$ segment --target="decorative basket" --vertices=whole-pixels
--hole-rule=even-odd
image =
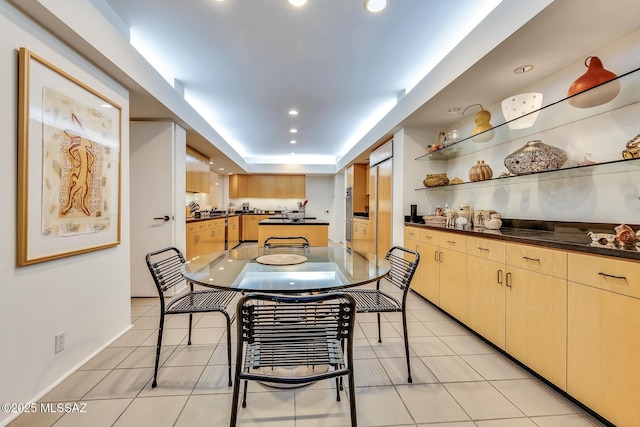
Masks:
[[[440,225],[444,226],[446,222],[446,217],[442,216],[436,216],[426,215],[422,217],[425,223],[425,224],[432,225]]]
[[[445,172],[440,174],[428,174],[423,181],[423,185],[426,187],[434,187],[447,185],[449,184],[449,180]]]

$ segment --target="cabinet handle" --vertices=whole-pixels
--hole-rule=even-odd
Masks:
[[[437,263],[439,261],[438,256],[438,251],[436,251],[438,250],[434,251],[434,259]]]
[[[447,240],[447,243],[455,245],[457,243],[454,241]]]
[[[196,240],[196,243],[200,242],[200,236],[198,235],[194,236],[196,237],[195,242]]]
[[[497,282],[498,284],[502,284],[503,283],[502,280],[502,269],[499,269],[497,272]]]
[[[525,256],[523,256],[523,259],[530,261],[534,261],[539,263],[540,261],[540,259],[536,258],[532,258]]]
[[[488,248],[478,247],[477,249],[481,251],[489,251],[489,250]]]
[[[508,287],[511,287],[511,273],[509,272],[507,273],[506,274],[506,281],[505,285]]]
[[[439,262],[442,263],[443,261],[443,252],[439,251],[438,254]]]
[[[626,282],[627,278],[624,276],[620,276],[612,275],[601,272],[598,273],[598,274],[604,277],[607,277],[616,279],[625,280]]]
[[[432,239],[432,236],[425,235],[424,237],[428,239]]]

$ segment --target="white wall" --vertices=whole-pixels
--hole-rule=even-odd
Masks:
[[[1,164],[0,197],[3,202],[0,206],[0,277],[0,365],[3,369],[0,384],[0,402],[29,402],[39,397],[130,326],[129,273],[129,139],[127,122],[129,114],[127,91],[107,77],[89,63],[56,40],[4,1],[0,1],[0,79],[0,154]],[[17,60],[19,47],[25,47],[71,74],[123,107],[123,117],[121,157],[121,244],[115,247],[20,268],[16,267],[16,253],[17,123]],[[63,330],[66,336],[65,350],[54,355],[54,336]],[[0,425],[6,423],[13,414],[1,412]]]
[[[620,109],[562,126],[524,136],[507,143],[448,161],[412,160],[426,152],[426,146],[434,142],[437,131],[425,136],[412,129],[406,129],[404,138],[406,170],[416,171],[414,176],[404,176],[405,195],[414,192],[413,196],[405,198],[403,208],[409,210],[409,200],[415,200],[419,213],[431,212],[437,206],[446,203],[453,207],[466,202],[473,209],[494,209],[507,218],[543,220],[639,224],[640,220],[640,182],[637,169],[629,172],[602,173],[603,168],[596,168],[578,177],[569,177],[562,172],[454,187],[450,191],[432,190],[413,191],[412,188],[420,188],[425,174],[446,171],[450,180],[457,176],[468,182],[468,171],[477,160],[483,160],[492,167],[495,178],[506,169],[503,163],[505,157],[523,146],[528,141],[536,139],[565,150],[569,156],[568,164],[577,164],[590,154],[593,161],[601,162],[622,159],[621,153],[627,141],[639,133],[640,104],[636,103]],[[640,30],[591,54],[603,59],[605,67],[621,75],[640,66]],[[587,69],[580,60],[522,90],[519,93],[540,92],[544,94],[544,106],[565,97],[569,85]],[[505,123],[500,104],[484,106],[492,113],[492,124]],[[472,114],[466,121],[455,125],[464,135],[469,134],[473,125]],[[637,85],[629,90],[638,100]],[[603,106],[590,109],[606,111],[609,107]]]

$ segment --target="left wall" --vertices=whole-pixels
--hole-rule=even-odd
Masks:
[[[0,1],[0,77],[0,181],[0,275],[0,365],[2,372],[0,383],[0,402],[25,403],[35,401],[130,327],[129,142],[128,122],[129,112],[129,94],[125,89],[55,38],[4,0]],[[97,90],[123,107],[122,115],[120,245],[110,248],[20,268],[16,268],[17,166],[17,109],[18,51],[19,47],[25,47]],[[54,335],[65,331],[65,349],[57,355],[54,351]],[[0,426],[5,424],[19,414],[0,412]]]

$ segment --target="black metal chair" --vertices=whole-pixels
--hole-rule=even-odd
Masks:
[[[310,246],[309,242],[307,238],[302,236],[272,236],[265,239],[264,247],[268,249],[283,248],[307,248]]]
[[[306,296],[286,296],[271,294],[250,294],[242,298],[237,304],[237,350],[230,427],[236,426],[241,379],[244,383],[242,407],[246,407],[248,380],[279,384],[300,385],[335,377],[337,401],[341,401],[339,381],[344,375],[348,377],[351,423],[352,427],[357,426],[355,386],[353,367],[353,342],[356,304],[353,298],[340,292]],[[309,369],[301,376],[278,374],[278,368],[289,368],[302,367]]]
[[[193,282],[189,282],[189,290],[173,298],[169,302],[165,302],[165,293],[176,286],[186,283],[182,273],[185,264],[185,260],[181,252],[175,247],[168,247],[163,249],[148,253],[146,257],[146,262],[157,288],[160,300],[160,316],[154,374],[152,386],[156,388],[165,316],[176,314],[189,314],[188,345],[191,345],[191,337],[193,313],[220,312],[225,316],[227,325],[227,346],[229,381],[228,385],[231,386],[231,324],[233,320],[225,309],[237,294],[233,291],[205,290],[194,290]]]
[[[357,313],[377,313],[378,333],[378,342],[382,342],[381,337],[381,333],[380,314],[384,312],[402,312],[403,330],[408,375],[408,382],[412,384],[407,326],[406,311],[406,301],[411,282],[419,262],[419,253],[399,246],[394,246],[387,252],[385,259],[389,261],[390,265],[390,270],[385,278],[392,284],[396,286],[402,290],[402,299],[401,301],[380,289],[380,280],[378,280],[375,289],[360,289],[356,288],[344,290],[346,294],[350,295],[357,301]]]

